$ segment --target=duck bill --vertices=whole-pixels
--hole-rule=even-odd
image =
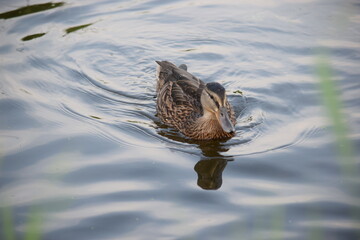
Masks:
[[[224,107],[220,107],[218,114],[217,114],[219,122],[223,130],[228,133],[232,133],[236,131],[235,130],[233,123],[231,121],[226,108]]]

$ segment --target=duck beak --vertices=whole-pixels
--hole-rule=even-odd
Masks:
[[[220,123],[220,124],[224,131],[228,133],[232,133],[236,131],[235,130],[234,126],[231,121],[226,108],[224,107],[220,107],[217,116],[218,114],[218,119]]]

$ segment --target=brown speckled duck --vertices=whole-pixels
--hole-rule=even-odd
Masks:
[[[186,136],[190,138],[199,140],[216,139],[223,139],[233,137],[235,134],[234,126],[236,122],[233,110],[227,99],[224,87],[220,84],[215,82],[205,83],[188,72],[186,65],[183,64],[178,67],[172,63],[165,61],[156,61],[158,65],[157,70],[157,112],[158,116],[162,122],[169,126],[177,129]]]

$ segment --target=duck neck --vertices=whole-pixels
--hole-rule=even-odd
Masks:
[[[196,122],[196,127],[201,135],[205,138],[213,138],[218,135],[222,135],[224,132],[219,122],[214,113],[208,111],[204,111],[204,113]]]

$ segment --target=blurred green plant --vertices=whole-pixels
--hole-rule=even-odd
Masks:
[[[333,129],[336,142],[336,146],[339,154],[339,163],[343,176],[353,177],[356,176],[356,168],[353,167],[354,159],[354,150],[351,142],[348,137],[348,130],[343,112],[343,107],[339,98],[339,94],[338,89],[333,79],[333,73],[331,68],[330,63],[329,57],[325,53],[321,52],[318,56],[316,63],[316,73],[319,80],[319,85],[322,96],[324,106],[327,113]]]
[[[322,96],[324,106],[332,126],[336,143],[337,151],[339,155],[337,159],[341,170],[342,181],[346,190],[356,197],[359,197],[359,191],[358,187],[353,185],[354,182],[358,182],[359,175],[358,174],[358,170],[356,166],[355,153],[353,145],[348,135],[350,133],[346,123],[346,118],[343,112],[343,106],[340,100],[338,89],[333,79],[334,74],[333,74],[330,63],[330,59],[326,53],[322,51],[318,56],[316,63],[316,71]],[[360,216],[359,208],[351,210],[350,214],[355,223],[359,222]],[[310,239],[319,239],[318,236],[321,236],[321,232],[315,230],[315,232]],[[358,239],[360,239],[360,231],[358,234]],[[353,227],[357,228],[360,226],[355,226]]]
[[[41,205],[31,206],[28,211],[27,216],[25,223],[24,236],[20,239],[29,240],[41,240],[44,233],[43,229],[44,225],[44,219],[49,209],[56,211],[67,207],[73,201],[70,199],[62,199],[57,203],[46,203]],[[12,207],[11,209],[10,199],[7,199],[4,195],[0,195],[0,202],[6,207],[0,207],[0,240],[13,240],[17,239],[18,234],[17,228],[17,223],[14,227],[14,217],[16,220],[16,214],[15,216]],[[63,153],[55,156],[53,160],[53,164],[49,165],[48,172],[53,173],[49,179],[50,180],[55,182],[57,181],[61,181],[61,179],[71,166],[66,163],[70,164],[72,159],[77,156],[69,155],[68,156],[68,152],[72,152],[72,145],[70,150],[67,146],[64,146]],[[0,175],[2,174],[1,167],[4,159],[0,154]],[[71,159],[67,162],[65,159]]]
[[[35,207],[33,207],[30,211],[29,218],[27,221],[27,225],[25,235],[25,240],[39,240],[41,239],[42,231],[42,217],[41,210]]]
[[[41,239],[42,231],[42,214],[41,210],[35,207],[31,207],[29,215],[26,224],[24,240],[39,240]],[[14,231],[15,229],[13,223],[13,216],[12,211],[10,207],[5,207],[1,209],[2,228],[3,236],[5,239],[3,240],[14,240],[16,239]]]
[[[4,207],[1,212],[2,226],[2,231],[6,240],[14,240],[15,238],[13,223],[13,218],[12,214],[11,209],[10,207]]]

